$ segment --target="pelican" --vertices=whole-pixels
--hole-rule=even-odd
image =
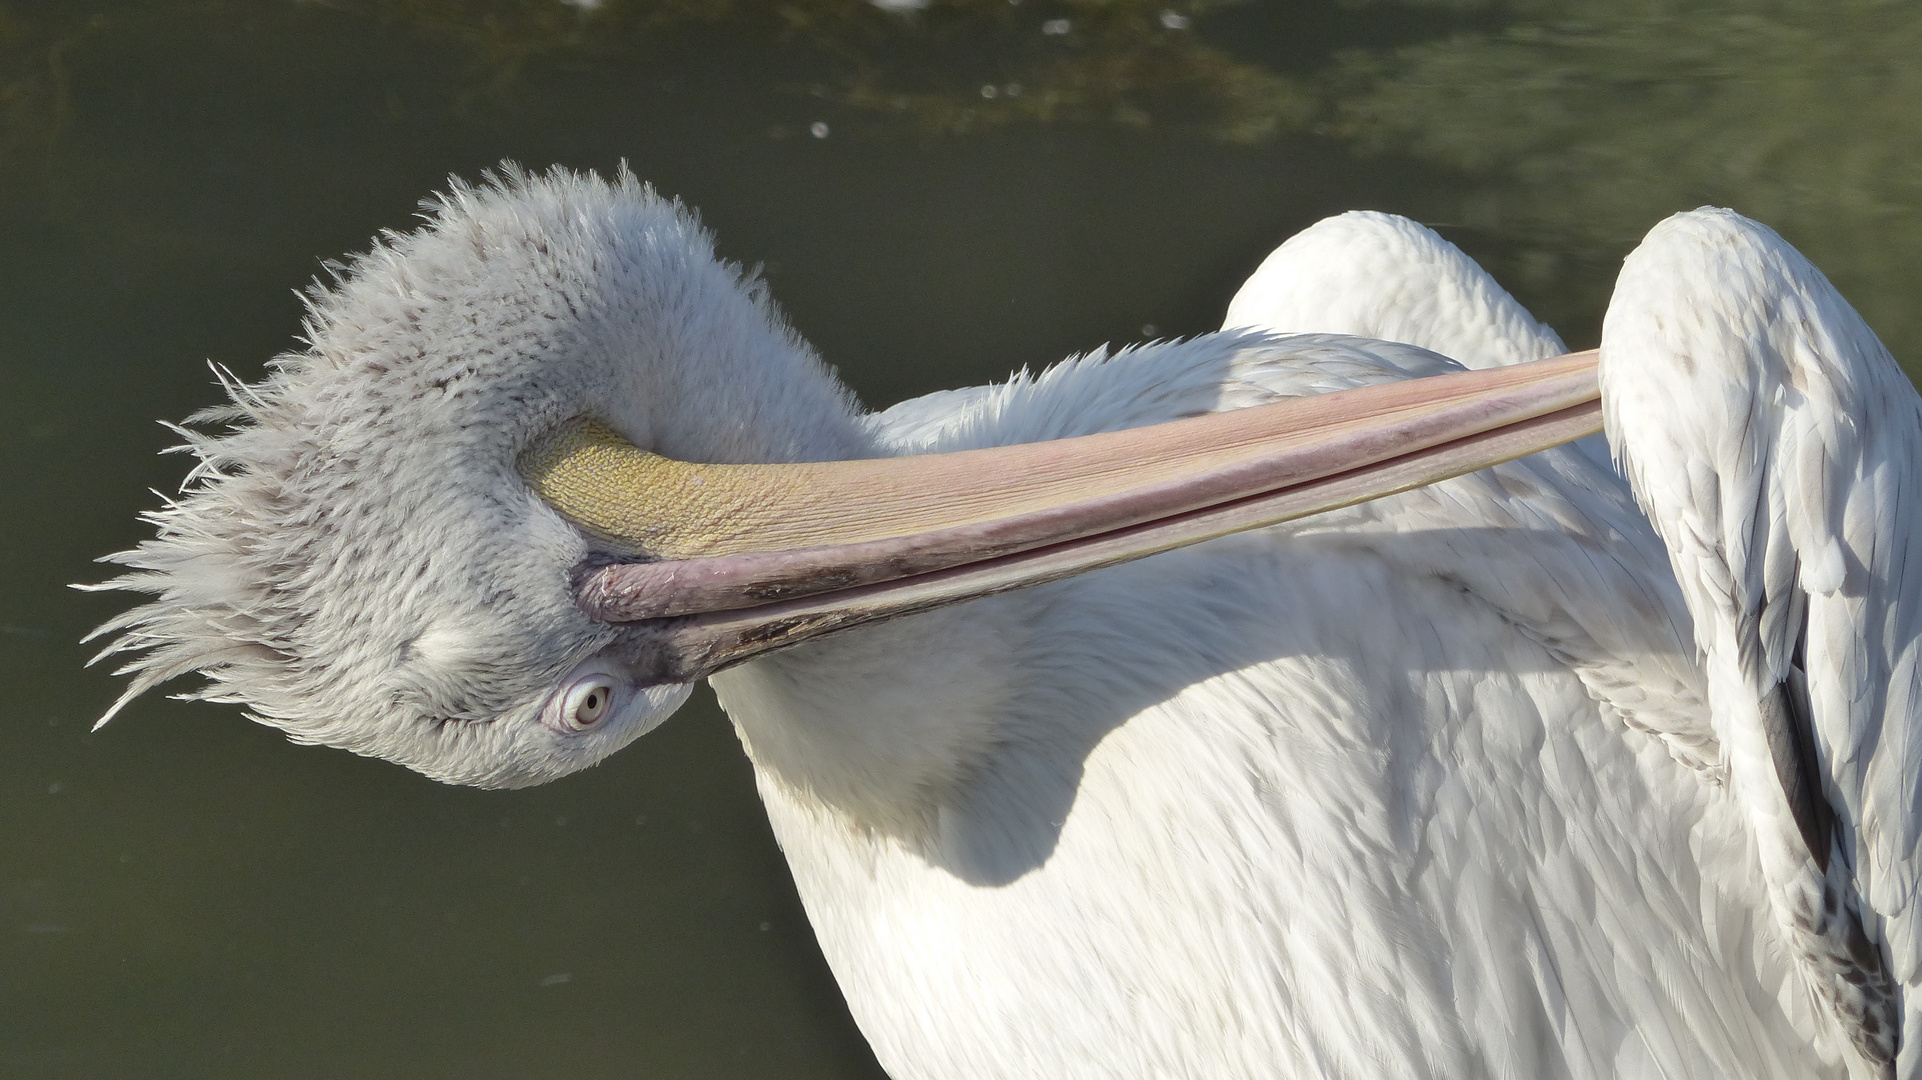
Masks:
[[[441,197],[418,232],[389,235],[311,293],[306,342],[183,434],[199,462],[110,587],[152,596],[102,627],[134,678],[119,703],[184,674],[292,737],[396,761],[442,781],[504,788],[541,783],[592,765],[664,720],[707,677],[736,728],[823,952],[883,1067],[908,1078],[1887,1077],[1917,1074],[1918,785],[1916,548],[1918,397],[1872,333],[1815,268],[1765,226],[1710,208],[1665,220],[1626,261],[1604,324],[1598,375],[1452,245],[1406,219],[1358,212],[1325,221],[1279,247],[1233,300],[1224,332],[1078,356],[1040,373],[866,412],[779,315],[760,280],[720,260],[693,215],[631,177],[509,171]],[[1582,444],[1603,418],[1619,470]]]

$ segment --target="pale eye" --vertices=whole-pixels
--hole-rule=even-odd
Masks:
[[[616,689],[611,680],[604,676],[594,676],[582,680],[569,688],[560,710],[562,722],[570,729],[582,730],[593,726],[611,713]]]
[[[606,713],[612,692],[611,688],[603,685],[596,685],[587,689],[574,710],[574,719],[583,726],[595,723]]]
[[[685,684],[661,684],[638,687],[615,660],[602,656],[593,656],[579,663],[558,682],[539,708],[539,722],[551,732],[565,739],[581,740],[570,745],[601,747],[600,753],[609,752],[608,739],[631,739],[650,730],[671,715],[686,699],[692,687]]]

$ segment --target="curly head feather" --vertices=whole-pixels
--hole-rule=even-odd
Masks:
[[[767,301],[759,281],[713,256],[712,241],[691,214],[623,172],[613,182],[557,169],[534,177],[510,166],[478,187],[455,181],[446,196],[426,203],[423,229],[386,236],[309,293],[304,350],[279,357],[258,385],[221,375],[232,404],[201,412],[189,424],[227,423],[222,435],[179,429],[198,460],[178,498],[146,516],[157,536],[109,559],[132,571],[97,587],[154,595],[93,633],[116,636],[101,656],[130,653],[131,684],[101,723],[156,684],[199,671],[210,683],[186,697],[237,703],[300,742],[324,743],[396,761],[443,780],[491,786],[534,784],[591,764],[646,729],[636,722],[563,738],[537,720],[559,677],[616,637],[574,606],[570,581],[591,545],[524,486],[515,461],[531,442],[572,417],[596,415],[638,445],[696,459],[730,461],[822,456],[850,451],[851,401]]]

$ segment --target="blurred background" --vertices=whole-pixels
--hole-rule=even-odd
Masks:
[[[533,792],[447,789],[387,764],[292,745],[223,707],[143,699],[99,735],[87,730],[118,690],[76,639],[127,601],[64,588],[104,576],[92,558],[131,545],[186,466],[159,425],[217,401],[209,359],[253,379],[276,352],[297,347],[302,287],[382,229],[411,229],[420,197],[505,160],[611,171],[621,163],[702,211],[728,257],[760,265],[792,320],[870,405],[995,378],[1103,344],[1213,330],[1234,287],[1278,241],[1324,215],[1365,207],[1415,216],[1470,252],[1577,348],[1594,344],[1618,260],[1664,215],[1711,202],[1766,221],[1823,267],[1905,363],[1922,354],[1922,15],[1898,2],[1613,0],[1154,0],[0,0],[0,783],[0,1075],[22,1078],[879,1077],[818,955],[729,727],[707,696],[606,766]]]

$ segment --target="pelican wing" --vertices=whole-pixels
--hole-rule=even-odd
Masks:
[[[1776,915],[1805,968],[1810,988],[1873,1072],[1912,1074],[1918,1060],[1916,985],[1922,974],[1922,930],[1916,916],[1922,701],[1918,696],[1918,572],[1922,572],[1921,400],[1881,343],[1818,270],[1772,231],[1729,211],[1705,209],[1669,218],[1627,259],[1604,326],[1601,375],[1609,440],[1668,551],[1690,608],[1708,679],[1713,726],[1725,750],[1731,786],[1755,835],[1756,855]]]
[[[1421,224],[1399,216],[1370,211],[1354,211],[1323,220],[1289,239],[1271,253],[1230,302],[1224,327],[1251,327],[1273,331],[1339,333],[1417,345],[1449,357],[1469,368],[1495,367],[1553,356],[1568,351],[1556,332],[1535,318],[1464,252]]]

